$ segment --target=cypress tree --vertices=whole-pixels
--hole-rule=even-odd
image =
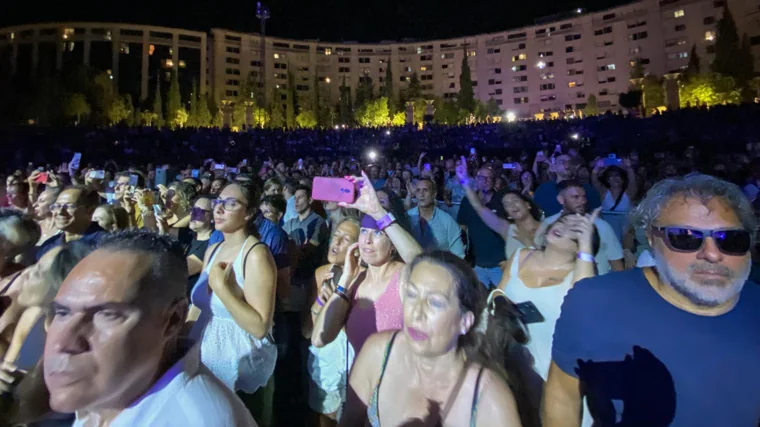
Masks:
[[[155,126],[159,128],[163,127],[164,122],[163,109],[163,105],[161,93],[160,72],[157,76],[155,90],[153,106],[153,113],[157,116],[155,120]]]
[[[473,85],[471,75],[467,54],[466,44],[463,48],[463,56],[461,66],[461,71],[459,80],[460,84],[460,90],[458,96],[458,103],[460,108],[470,113],[474,112],[475,104]]]

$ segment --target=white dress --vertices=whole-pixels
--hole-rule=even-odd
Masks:
[[[573,284],[573,272],[568,273],[560,284],[537,288],[531,288],[526,286],[519,277],[519,254],[523,249],[519,249],[516,254],[510,270],[510,278],[504,290],[508,298],[515,303],[530,301],[534,304],[544,318],[544,322],[529,324],[527,328],[530,336],[530,341],[526,346],[534,360],[533,368],[545,382],[546,381],[552,359],[552,353],[553,337],[556,324],[561,312],[561,307],[565,297]],[[591,427],[593,423],[588,408],[585,396],[583,402],[583,408],[582,427]]]
[[[277,355],[277,350],[270,335],[260,340],[246,332],[237,324],[220,299],[214,292],[208,300],[208,270],[213,265],[218,249],[212,256],[193,290],[193,304],[200,308],[203,314],[198,320],[190,338],[200,335],[198,323],[205,324],[203,328],[200,348],[201,360],[217,378],[234,391],[240,391],[251,394],[261,387],[265,386],[274,371]],[[250,246],[245,241],[232,266],[237,283],[242,288],[244,283],[243,262]]]
[[[536,323],[527,325],[530,336],[530,340],[526,347],[530,352],[534,360],[534,368],[541,378],[546,380],[551,362],[551,356],[554,330],[556,322],[559,317],[562,303],[573,282],[573,272],[568,273],[562,282],[556,285],[537,288],[531,288],[526,286],[519,277],[519,269],[520,250],[517,251],[511,266],[510,277],[504,290],[508,298],[513,302],[517,304],[528,301],[533,303],[544,318],[544,322]]]

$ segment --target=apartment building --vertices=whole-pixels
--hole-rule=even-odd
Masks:
[[[726,0],[642,0],[599,12],[589,13],[579,10],[540,19],[530,26],[499,32],[442,40],[365,43],[286,39],[214,28],[208,34],[168,28],[118,24],[73,23],[37,25],[0,29],[0,65],[5,58],[16,73],[33,73],[42,63],[43,56],[55,58],[53,64],[59,69],[72,62],[80,62],[111,70],[121,89],[137,79],[125,79],[124,75],[139,76],[139,98],[144,99],[152,94],[152,83],[157,71],[175,67],[185,71],[184,86],[189,85],[187,75],[198,81],[201,92],[210,91],[220,105],[233,104],[249,76],[269,94],[272,88],[287,89],[288,73],[292,73],[296,92],[303,98],[317,89],[325,103],[336,104],[339,98],[339,88],[344,81],[354,91],[362,79],[371,78],[377,90],[385,84],[386,68],[391,66],[394,92],[405,89],[413,72],[418,75],[424,93],[444,98],[454,98],[458,93],[462,58],[466,55],[471,71],[476,97],[485,102],[492,98],[505,111],[522,118],[584,108],[590,95],[596,95],[600,108],[617,110],[618,94],[629,89],[632,63],[639,57],[647,73],[665,77],[670,94],[676,93],[675,77],[687,66],[692,45],[696,47],[703,68],[707,68],[713,57],[717,21],[721,18]],[[760,0],[728,0],[740,33],[749,34],[756,61],[756,69],[760,69]]]

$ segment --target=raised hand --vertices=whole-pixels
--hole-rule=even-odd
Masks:
[[[356,177],[354,176],[345,178],[347,179],[359,187],[359,196],[354,203],[349,204],[345,202],[340,202],[338,206],[349,208],[356,209],[363,213],[369,215],[376,220],[378,220],[385,216],[388,212],[381,205],[379,200],[370,180],[364,171],[362,171],[362,177]]]
[[[340,278],[338,285],[346,289],[354,282],[354,278],[359,274],[360,269],[360,265],[359,242],[353,244],[348,248],[344,262],[343,273]]]
[[[457,177],[461,183],[465,183],[464,186],[471,181],[471,179],[468,174],[467,167],[467,161],[465,157],[461,156],[460,162],[456,167],[456,173]]]

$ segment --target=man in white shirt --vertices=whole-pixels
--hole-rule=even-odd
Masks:
[[[64,281],[53,303],[54,315],[48,330],[43,361],[45,382],[50,393],[50,408],[58,412],[77,414],[74,426],[96,425],[121,426],[256,426],[251,415],[236,395],[211,374],[199,361],[198,348],[184,345],[179,338],[187,314],[188,304],[185,295],[187,268],[182,248],[176,241],[144,231],[129,231],[108,237],[99,248],[77,264]]]
[[[571,179],[560,182],[557,186],[558,193],[557,200],[562,207],[562,211],[544,219],[536,234],[537,245],[542,246],[539,240],[543,239],[547,227],[565,214],[586,214],[587,199],[585,190],[582,184],[576,180]],[[594,223],[600,238],[600,248],[595,257],[598,275],[602,275],[612,271],[624,271],[624,258],[622,246],[609,223],[602,219],[597,218]]]

